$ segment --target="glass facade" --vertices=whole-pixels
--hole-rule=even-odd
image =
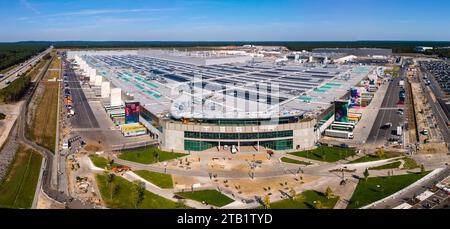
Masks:
[[[231,139],[267,139],[274,138],[291,137],[293,136],[293,132],[294,131],[291,130],[287,131],[279,131],[271,132],[249,133],[225,133],[203,132],[197,132],[185,131],[184,133],[184,138],[207,139],[229,140]]]
[[[191,140],[185,140],[184,143],[184,147],[186,151],[202,151],[218,146],[218,143],[216,142],[195,141]]]
[[[267,139],[280,138],[293,137],[293,130],[287,131],[276,131],[272,132],[250,133],[228,133],[206,132],[200,132],[184,131],[184,138],[196,139],[194,140],[189,140],[185,139],[184,142],[185,146],[184,147],[186,151],[201,151],[209,149],[218,146],[220,140],[228,140],[236,140],[235,144],[238,145],[238,141],[241,146],[252,145],[257,145],[258,141],[250,141],[257,139]],[[293,149],[293,139],[283,139],[281,140],[259,141],[260,147],[261,146],[275,150],[286,150]],[[217,140],[215,141],[205,141],[207,140]],[[228,144],[223,142],[222,144]]]
[[[215,147],[219,146],[218,142],[194,141],[196,140],[184,140],[184,149],[187,151],[202,151]],[[293,149],[293,140],[291,139],[288,139],[284,140],[265,141],[259,142],[261,146],[275,150],[289,150]],[[241,145],[249,145],[248,142],[242,142]],[[256,143],[252,141],[252,144],[256,145]]]
[[[286,139],[288,140],[284,140],[266,141],[260,142],[260,145],[274,150],[288,150],[293,149],[293,140],[291,139]]]

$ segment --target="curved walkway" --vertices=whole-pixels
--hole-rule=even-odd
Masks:
[[[148,191],[175,202],[179,199],[174,197],[176,190],[174,189],[163,189],[144,179],[131,171],[128,171],[120,175],[121,177],[131,182],[138,180],[145,184],[145,189]],[[82,166],[86,166],[93,172],[99,173],[103,173],[105,170],[101,168],[95,166],[89,158],[88,156],[83,156],[80,161]],[[186,205],[198,209],[209,209],[212,207],[209,205],[204,205],[196,201],[188,199],[184,199],[186,200]],[[206,188],[211,189],[215,189],[215,187],[201,187],[202,190]]]
[[[292,165],[284,162],[280,167],[275,170],[262,172],[254,171],[253,175],[249,168],[249,172],[229,171],[224,171],[216,172],[218,171],[198,170],[174,169],[170,169],[158,164],[145,164],[124,160],[119,158],[115,158],[114,161],[119,164],[129,167],[133,170],[147,170],[155,172],[175,175],[197,177],[209,177],[213,174],[215,174],[220,178],[238,179],[241,178],[265,178],[281,176],[290,174],[295,175],[301,173],[318,176],[331,177],[337,177],[335,173],[330,172],[330,170],[340,169],[344,167],[350,170],[357,170],[353,173],[362,175],[362,174],[366,168],[383,165],[389,163],[393,160],[400,159],[402,157],[399,157],[381,160],[352,164],[330,163],[323,163],[319,165],[311,165],[307,166],[301,165]]]

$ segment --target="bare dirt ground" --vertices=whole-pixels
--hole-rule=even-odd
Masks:
[[[200,184],[203,185],[208,183],[211,181],[207,178],[195,177],[184,176],[172,175],[172,178],[175,190],[176,189],[184,189],[192,187],[192,185],[196,184]]]
[[[438,128],[431,127],[429,122],[427,119],[431,111],[429,106],[427,104],[426,99],[420,86],[420,84],[416,83],[412,83],[411,86],[414,93],[415,98],[414,98],[416,114],[418,129],[420,131],[425,129],[429,131],[429,136],[421,134],[419,136],[420,143],[419,149],[419,153],[427,154],[444,153],[448,153],[448,149],[445,144],[442,140],[441,134]],[[427,143],[423,144],[424,141],[430,138],[431,136],[431,140]],[[433,123],[436,123],[436,120],[432,116]]]
[[[74,196],[88,203],[96,205],[101,206],[102,202],[100,193],[95,180],[96,173],[92,173],[86,166],[82,166],[81,163],[82,163],[80,159],[85,155],[83,154],[76,154],[71,156],[67,162],[68,178],[68,183],[69,193]]]
[[[19,103],[11,104],[4,104],[0,105],[0,112],[6,115],[5,119],[4,120],[0,120],[0,146],[2,146],[4,142],[5,142],[12,127],[19,114],[20,109],[22,102],[17,102]]]
[[[65,209],[65,207],[64,205],[53,200],[49,198],[41,191],[39,194],[36,208],[39,209]]]
[[[421,145],[420,144],[419,151],[420,153],[427,154],[433,154],[444,153],[448,153],[448,149],[445,143],[429,143]]]
[[[319,177],[307,175],[302,175],[297,178],[291,175],[286,176],[282,176],[270,178],[246,179],[217,179],[217,184],[224,187],[229,189],[241,195],[250,197],[256,195],[262,196],[267,194],[269,192],[277,192],[277,190],[283,190],[288,193],[290,189],[297,189],[306,184],[311,183],[319,179]]]
[[[86,151],[91,152],[96,152],[101,151],[103,150],[103,146],[101,144],[93,143],[89,143],[91,144],[87,144],[84,148]]]

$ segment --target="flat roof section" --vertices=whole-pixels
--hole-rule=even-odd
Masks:
[[[161,59],[148,55],[107,55],[107,51],[101,54],[91,55],[87,52],[83,52],[82,58],[90,65],[98,70],[109,81],[116,87],[120,87],[124,92],[134,96],[134,100],[139,101],[148,110],[157,116],[162,115],[169,112],[173,117],[180,118],[217,119],[243,119],[300,116],[306,113],[314,114],[330,106],[333,101],[345,95],[349,89],[363,80],[375,67],[343,65],[331,67],[304,65],[297,63],[290,63],[283,66],[277,65],[273,61],[263,60],[257,63],[232,63],[203,66],[166,59]]]

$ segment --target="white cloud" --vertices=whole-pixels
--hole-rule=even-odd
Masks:
[[[31,3],[26,0],[20,0],[20,3],[26,8],[30,10],[36,14],[41,14],[40,11],[35,8]]]
[[[65,12],[61,13],[53,14],[42,15],[34,17],[22,17],[18,19],[21,20],[26,20],[44,18],[51,18],[69,16],[92,16],[110,14],[115,14],[136,13],[161,12],[170,11],[174,11],[178,9],[179,8],[149,8],[145,9],[88,9],[70,12]]]

